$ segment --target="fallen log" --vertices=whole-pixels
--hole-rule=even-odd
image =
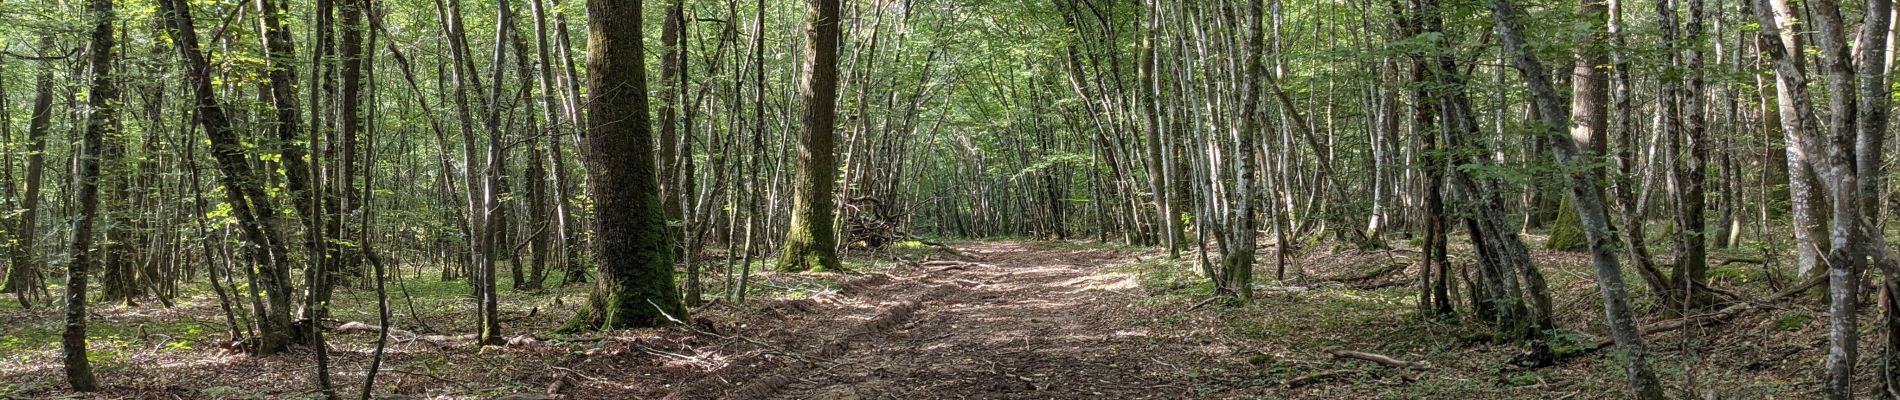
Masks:
[[[1723,266],[1731,264],[1749,264],[1762,265],[1764,264],[1764,260],[1760,258],[1744,257],[1734,257],[1721,259],[1718,265]]]
[[[472,342],[477,336],[473,334],[453,335],[423,335],[402,329],[390,328],[389,332],[390,338],[396,343],[407,343],[421,341],[442,349],[457,347],[459,343]],[[367,333],[375,334],[383,329],[381,326],[354,321],[345,323],[335,328],[336,332],[342,334]],[[511,340],[509,344],[517,346],[532,344],[539,340],[529,337],[519,336]]]
[[[380,326],[354,321],[342,324],[334,330],[340,334],[369,333],[374,334],[379,332],[384,328]],[[408,339],[412,340],[420,335],[410,331],[393,328],[388,330],[391,337],[400,340]]]

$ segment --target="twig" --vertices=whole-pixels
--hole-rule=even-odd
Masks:
[[[1218,296],[1213,296],[1201,301],[1191,307],[1186,311],[1192,311],[1197,310],[1213,302],[1222,298],[1224,296],[1220,296],[1216,295]]]

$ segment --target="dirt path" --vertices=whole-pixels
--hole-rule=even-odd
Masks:
[[[673,398],[751,398],[806,399],[914,399],[1189,398],[1192,392],[1177,368],[1196,352],[1185,345],[1152,337],[1134,321],[1143,317],[1133,277],[1106,273],[1114,266],[1133,260],[1133,256],[1115,250],[1055,248],[1016,242],[970,244],[961,250],[973,258],[963,262],[932,262],[848,281],[835,297],[816,297],[811,304],[794,304],[777,308],[813,309],[808,313],[787,313],[777,321],[758,325],[784,324],[755,334],[777,339],[778,362],[741,365],[678,388]]]

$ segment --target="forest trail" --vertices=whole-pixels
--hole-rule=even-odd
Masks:
[[[971,260],[925,262],[847,281],[835,296],[814,296],[814,302],[837,305],[808,316],[794,316],[765,336],[781,339],[785,349],[805,349],[810,362],[781,364],[763,377],[742,375],[754,372],[740,367],[730,372],[740,375],[707,379],[748,383],[744,386],[724,389],[725,398],[840,399],[911,398],[1034,399],[1065,398],[1188,398],[1188,386],[1174,367],[1190,360],[1178,359],[1195,353],[1185,344],[1153,337],[1133,320],[1143,318],[1146,308],[1135,304],[1140,289],[1135,277],[1111,272],[1114,267],[1137,259],[1135,254],[1109,249],[1063,249],[1021,242],[972,243],[960,248]],[[674,398],[709,397],[691,384],[674,394]]]

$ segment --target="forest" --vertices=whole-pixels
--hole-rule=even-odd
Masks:
[[[1611,399],[1900,398],[1900,263],[1886,211],[1900,211],[1891,161],[1897,16],[1891,0],[422,0],[0,0],[0,398],[942,399]]]

